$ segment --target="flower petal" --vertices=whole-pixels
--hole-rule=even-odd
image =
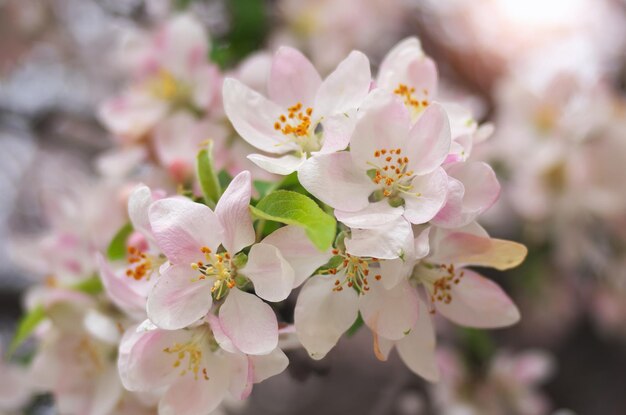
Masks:
[[[252,282],[254,286],[255,292],[258,296],[268,301],[277,302],[286,299],[293,289],[295,277],[293,268],[281,254],[278,248],[272,245],[263,243],[258,243],[253,245],[248,255],[248,261],[245,267],[242,271]]]
[[[327,116],[322,120],[323,134],[323,140],[322,147],[319,152],[321,154],[325,154],[345,150],[349,143],[352,135],[356,126],[357,114],[355,110],[350,111],[339,114]]]
[[[278,324],[274,313],[271,307],[255,296],[233,287],[229,293],[224,304],[220,307],[219,314],[220,323],[224,332],[238,349],[246,354],[259,355],[270,353],[278,345]]]
[[[346,289],[339,291],[333,291],[335,279],[324,276],[317,275],[310,278],[304,285],[299,295],[295,309],[294,320],[298,338],[312,358],[318,360],[323,358],[335,345],[344,332],[348,330],[358,317],[358,295],[354,290]]]
[[[290,47],[280,47],[273,58],[268,81],[268,90],[269,98],[286,109],[300,102],[305,108],[313,106],[316,93],[322,82],[321,78],[316,69],[306,57],[299,51]]]
[[[147,313],[150,320],[158,327],[169,330],[179,329],[188,326],[202,318],[210,310],[212,303],[211,289],[213,280],[207,279],[197,279],[201,275],[186,265],[175,265],[168,268],[161,276],[149,295],[147,302]]]
[[[141,232],[145,235],[151,235],[151,230],[148,213],[150,205],[153,201],[152,193],[149,187],[144,185],[140,185],[133,190],[130,195],[128,201],[128,215],[134,229]]]
[[[423,224],[434,218],[444,205],[446,201],[448,182],[448,178],[445,171],[440,167],[431,173],[424,175],[415,177],[411,183],[411,193],[418,193],[418,196],[404,194],[405,208],[404,217],[410,222],[414,224]]]
[[[285,260],[290,264],[294,271],[294,288],[302,284],[315,270],[329,261],[332,255],[330,251],[320,252],[306,235],[304,228],[298,226],[290,225],[278,229],[262,240],[262,243],[274,246],[279,250]]]
[[[223,85],[223,93],[224,109],[234,128],[241,137],[256,148],[272,154],[282,154],[299,148],[295,143],[287,142],[282,134],[276,131],[274,127],[284,109],[275,104],[237,80],[230,78],[226,78]]]
[[[406,152],[409,158],[408,170],[413,170],[416,174],[420,175],[431,172],[441,165],[448,155],[451,143],[450,124],[446,113],[442,106],[434,102],[425,110],[419,119],[410,131],[408,141],[406,145]]]
[[[371,80],[371,74],[369,60],[363,53],[356,51],[352,51],[322,83],[319,89],[315,100],[314,113],[317,116],[325,116],[344,113],[359,107],[369,92]]]
[[[248,356],[252,363],[254,370],[254,377],[253,379],[254,383],[258,383],[264,380],[281,373],[286,369],[289,363],[289,360],[285,354],[280,348],[275,348],[270,354],[259,356]]]
[[[300,157],[291,154],[287,154],[279,157],[270,157],[259,154],[250,154],[246,157],[259,167],[267,172],[282,175],[287,175],[292,173],[300,167],[306,159],[306,154],[303,153]]]
[[[398,148],[403,149],[408,136],[410,124],[409,113],[399,99],[392,94],[381,90],[373,90],[367,98],[360,111],[360,116],[350,142],[350,154],[355,165],[364,171],[374,168],[373,164],[380,164],[380,160],[375,157],[375,152],[384,149],[388,150]]]
[[[379,335],[390,340],[398,340],[402,338],[410,331],[417,321],[419,308],[417,292],[405,279],[401,281],[391,289],[387,289],[378,281],[372,281],[370,285],[370,290],[359,298],[359,308],[364,321],[370,329],[374,331]]]
[[[222,244],[232,255],[255,242],[255,234],[249,209],[252,189],[252,182],[250,172],[244,171],[236,176],[231,182],[219,200],[215,209],[215,212],[218,217],[223,229],[223,239]]]
[[[435,354],[436,344],[436,338],[434,329],[430,315],[424,303],[419,300],[419,318],[409,334],[397,342],[396,345],[399,355],[406,365],[416,374],[432,382],[439,381],[439,371]]]
[[[172,263],[188,265],[204,257],[200,250],[204,245],[214,251],[215,251],[223,239],[223,234],[219,220],[216,214],[205,205],[193,202],[189,199],[173,197],[159,200],[153,203],[149,210],[150,223],[158,246]]]
[[[363,229],[372,228],[387,224],[401,217],[404,211],[403,207],[394,207],[390,206],[387,200],[384,199],[378,202],[368,204],[368,206],[361,210],[356,212],[346,212],[339,210],[335,210],[335,217],[347,226],[353,228],[359,228]]]
[[[368,229],[359,229],[355,228],[351,230],[351,237],[345,241],[346,247],[346,251],[352,255],[364,257],[372,257],[382,259],[392,259],[397,258],[408,252],[412,252],[413,234],[410,223],[405,220],[403,216],[397,219],[384,225]]]
[[[440,302],[436,303],[437,312],[459,325],[478,328],[496,328],[509,326],[519,321],[520,315],[518,310],[511,300],[497,284],[468,269],[464,269],[464,275],[459,284],[455,284],[451,288],[452,301],[448,304]]]
[[[146,296],[140,294],[137,290],[133,289],[133,283],[139,283],[139,282],[125,276],[118,276],[113,270],[109,264],[99,252],[96,257],[96,259],[98,265],[100,278],[105,289],[108,297],[113,303],[125,312],[134,317],[145,317],[146,309]]]
[[[353,166],[349,152],[339,152],[328,154],[318,155],[310,158],[298,169],[298,177],[302,185],[317,198],[334,208],[346,211],[358,211],[369,205],[368,197],[374,191],[376,187],[366,174]]]

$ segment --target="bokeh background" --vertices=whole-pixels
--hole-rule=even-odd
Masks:
[[[439,385],[431,385],[410,373],[394,354],[387,364],[375,360],[369,335],[364,329],[345,339],[321,362],[312,362],[303,351],[291,351],[288,371],[257,386],[247,405],[229,407],[228,412],[250,414],[381,414],[621,415],[626,413],[626,163],[626,2],[618,0],[196,0],[0,0],[0,335],[4,349],[10,341],[22,310],[22,295],[29,286],[39,281],[32,271],[39,259],[32,247],[54,223],[49,212],[59,209],[80,214],[113,204],[112,200],[86,198],[103,166],[99,155],[113,147],[114,141],[96,117],[99,105],[129,81],[119,46],[132,33],[148,31],[180,11],[192,13],[203,23],[212,39],[211,59],[223,68],[231,68],[258,50],[275,50],[280,44],[296,45],[310,57],[322,73],[328,73],[352,48],[364,51],[375,66],[396,42],[413,34],[421,39],[424,49],[439,65],[442,95],[467,104],[479,120],[492,122],[496,133],[475,150],[476,157],[494,164],[504,189],[501,199],[483,221],[493,236],[521,241],[529,247],[529,257],[521,268],[505,273],[489,274],[520,304],[522,323],[509,329],[486,332],[445,327],[439,355],[445,376]],[[38,396],[28,413],[54,413],[49,397]]]

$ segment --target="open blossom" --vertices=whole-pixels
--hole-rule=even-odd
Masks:
[[[213,411],[228,394],[237,399],[244,399],[250,394],[253,384],[282,372],[288,364],[288,359],[280,349],[276,348],[261,356],[250,356],[234,350],[230,352],[219,346],[223,341],[214,330],[216,326],[204,323],[184,330],[163,330],[147,321],[128,330],[121,342],[118,360],[119,373],[124,386],[130,391],[144,391],[163,390],[164,392],[158,406],[159,414],[202,415]]]
[[[99,116],[103,123],[116,137],[128,142],[140,139],[171,111],[178,109],[191,109],[195,111],[206,111],[217,96],[220,79],[217,67],[207,62],[206,58],[210,46],[206,32],[196,20],[186,15],[180,15],[166,23],[162,28],[147,39],[141,39],[133,50],[129,51],[135,59],[135,82],[120,95],[105,102],[100,110]]]
[[[450,129],[445,111],[438,104],[432,104],[416,124],[412,126],[408,111],[396,97],[382,91],[373,91],[361,108],[362,113],[350,142],[350,150],[327,154],[316,155],[305,162],[299,170],[298,176],[303,186],[320,200],[334,208],[336,217],[348,226],[356,228],[369,228],[382,225],[402,216],[409,222],[415,224],[425,223],[434,218],[446,201],[448,182],[447,175],[441,165],[447,156],[450,144]],[[380,256],[373,252],[371,256]]]
[[[228,78],[224,81],[223,92],[224,110],[235,129],[247,142],[271,156],[253,154],[247,157],[268,172],[285,175],[295,171],[313,153],[328,153],[344,149],[347,145],[356,119],[356,111],[369,91],[371,79],[369,60],[362,53],[354,51],[337,66],[336,70],[323,80],[308,59],[295,49],[282,47],[275,54],[270,71],[267,88],[269,99],[234,79]]]

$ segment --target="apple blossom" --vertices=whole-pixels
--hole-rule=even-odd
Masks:
[[[223,91],[224,109],[235,130],[251,145],[276,157],[270,157],[259,154],[253,154],[247,157],[268,172],[285,175],[294,171],[313,153],[328,153],[344,149],[348,144],[356,116],[356,111],[369,91],[371,79],[369,61],[362,53],[354,51],[323,81],[311,63],[297,50],[283,46],[276,53],[273,59],[268,81],[268,99],[236,79],[228,78],[224,81]]]

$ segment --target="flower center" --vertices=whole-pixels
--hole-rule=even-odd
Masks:
[[[181,82],[174,77],[171,73],[161,68],[152,78],[148,80],[147,84],[149,92],[156,98],[166,101],[172,101],[183,102],[188,100],[190,93],[189,88],[187,87]]]
[[[287,142],[294,142],[299,145],[302,151],[306,153],[317,151],[321,148],[320,140],[315,131],[310,131],[316,128],[318,123],[313,123],[312,118],[313,108],[309,107],[304,109],[303,104],[299,102],[287,109],[287,113],[280,115],[278,119],[274,124],[274,130],[279,131],[289,139]]]
[[[236,267],[231,260],[231,256],[228,252],[214,253],[206,246],[199,249],[204,255],[206,262],[200,261],[191,264],[192,269],[197,270],[200,274],[196,279],[192,279],[192,281],[204,280],[210,278],[214,280],[211,291],[215,299],[218,300],[224,296],[228,291],[236,285],[235,279],[236,273]]]
[[[397,95],[403,98],[404,104],[414,113],[420,114],[429,105],[428,94],[429,93],[427,89],[422,90],[423,99],[420,100],[416,95],[416,91],[414,87],[410,87],[405,84],[400,83],[396,89],[392,92]]]
[[[177,356],[173,364],[173,368],[181,368],[180,376],[184,376],[188,373],[193,373],[194,379],[198,380],[201,373],[203,380],[209,380],[209,379],[206,367],[203,367],[203,363],[202,359],[203,353],[198,340],[191,339],[191,341],[183,344],[177,343],[162,350],[166,353]]]
[[[341,263],[336,267],[328,269],[326,273],[338,276],[333,287],[333,291],[337,292],[342,291],[344,286],[355,289],[360,294],[364,294],[370,289],[369,284],[368,277],[370,273],[370,265],[379,261],[377,258],[365,258],[353,256],[345,252],[341,252],[338,250],[333,250],[333,254],[341,257]],[[374,279],[380,280],[382,275],[376,274]]]
[[[392,197],[401,193],[419,197],[421,193],[411,192],[412,188],[411,181],[414,176],[414,172],[408,169],[409,158],[405,156],[401,156],[401,149],[383,149],[375,150],[374,155],[375,161],[367,163],[375,168],[367,172],[375,184],[382,186],[382,192],[384,197]]]
[[[154,268],[154,258],[139,248],[130,245],[127,250],[127,260],[130,266],[126,270],[126,275],[138,281],[144,278],[149,279],[151,273]]]
[[[418,268],[417,279],[426,286],[428,293],[428,297],[430,305],[430,311],[433,315],[436,310],[436,303],[438,302],[446,304],[450,304],[453,300],[452,291],[453,284],[456,285],[460,283],[464,276],[464,270],[457,270],[454,264],[436,264],[422,263]]]

